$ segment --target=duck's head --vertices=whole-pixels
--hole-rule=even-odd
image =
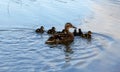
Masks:
[[[65,25],[65,29],[68,30],[70,29],[68,28],[77,28],[70,23],[66,23]]]
[[[88,31],[88,35],[91,35],[93,33],[90,31]]]

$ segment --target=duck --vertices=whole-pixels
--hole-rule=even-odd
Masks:
[[[86,32],[88,33],[82,34],[82,38],[89,39],[91,39],[91,36],[92,32],[90,31]]]
[[[46,32],[49,34],[55,34],[56,33],[56,29],[57,28],[53,27]]]
[[[64,30],[63,28],[64,32],[57,33],[48,38],[48,40],[44,43],[47,44],[66,44],[64,45],[72,43],[74,41],[74,37],[73,33],[69,32],[69,29],[72,28],[77,28],[75,27],[70,23],[66,23],[65,26]]]
[[[36,32],[39,33],[44,33],[44,27],[42,25],[40,28],[36,29]]]

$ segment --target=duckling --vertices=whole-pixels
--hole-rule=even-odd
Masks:
[[[79,34],[77,34],[77,30],[75,28],[73,33],[75,37],[76,36]]]
[[[74,37],[73,33],[69,32],[70,27],[71,28],[76,28],[70,23],[66,23],[65,25],[65,29],[63,30],[67,33],[57,33],[51,36],[45,43],[48,44],[67,44],[73,42],[74,38]]]
[[[79,27],[78,31],[78,35],[81,36],[83,35],[83,33]]]
[[[42,25],[40,28],[36,29],[36,32],[39,33],[44,33],[44,27]]]
[[[89,31],[85,34],[82,34],[82,37],[87,39],[91,39],[91,35],[92,33],[93,32]]]
[[[82,36],[83,33],[79,27],[78,31],[77,33],[77,29],[74,29],[74,33],[73,31],[74,36]]]
[[[56,29],[57,28],[53,27],[46,32],[49,34],[55,34],[56,32],[55,28]]]

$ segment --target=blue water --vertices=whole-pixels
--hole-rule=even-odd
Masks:
[[[97,33],[97,31],[91,31],[93,32],[91,41],[89,41],[80,37],[75,37],[74,41],[70,46],[71,51],[67,52],[66,51],[66,46],[62,45],[49,45],[45,44],[45,42],[49,37],[50,36],[46,33],[42,34],[37,34],[34,30],[42,25],[45,27],[45,31],[49,29],[53,26],[55,26],[57,30],[60,30],[64,28],[64,24],[67,22],[72,22],[74,26],[79,27],[81,27],[81,25],[85,25],[89,24],[90,21],[94,19],[94,13],[92,10],[92,4],[91,6],[93,0],[67,0],[69,1],[59,0],[48,1],[42,0],[6,0],[2,1],[2,0],[0,2],[0,72],[63,72],[81,72],[79,71],[86,72],[99,72],[103,71],[108,72],[119,72],[119,57],[111,53],[110,53],[109,49],[113,50],[114,51],[115,50],[110,48],[112,48],[115,41],[114,37],[111,35],[104,33]],[[115,3],[117,2],[118,4],[119,0],[116,0]],[[118,47],[114,46],[115,48],[119,48],[119,45]],[[85,31],[83,32],[85,32],[89,30],[89,29]],[[71,28],[71,32],[73,31]],[[112,0],[110,0],[111,3]]]
[[[45,28],[47,27],[47,29],[51,28],[51,26],[55,25],[58,30],[59,30],[63,28],[65,23],[67,22],[71,22],[75,24],[77,26],[81,25],[81,23],[84,19],[89,20],[93,16],[93,12],[91,10],[89,6],[92,6],[87,2],[88,3],[84,3],[87,1],[83,1],[82,3],[78,1],[71,1],[71,0],[66,3],[59,2],[60,0],[49,1],[39,0],[31,1],[33,0],[25,0],[27,1],[21,0],[3,0],[5,1],[1,1],[1,8],[0,12],[1,16],[0,20],[1,24],[0,27],[2,28],[6,27],[4,28],[12,28],[16,27],[25,28],[30,28],[34,29],[42,25],[46,27]],[[79,5],[81,6],[78,6]]]
[[[77,67],[81,67],[90,63],[89,61],[91,61],[97,58],[98,55],[105,51],[105,47],[108,47],[114,41],[113,39],[101,34],[93,33],[93,37],[92,41],[89,41],[85,39],[83,39],[79,37],[75,37],[75,39],[73,43],[72,43],[70,47],[72,51],[68,52],[66,52],[66,47],[63,45],[58,45],[50,46],[45,44],[45,42],[48,38],[50,36],[45,33],[41,35],[36,33],[34,29],[20,28],[12,28],[14,29],[4,30],[0,30],[0,72],[38,72],[44,71],[47,72],[60,71],[71,66]],[[95,39],[94,37],[95,35]]]

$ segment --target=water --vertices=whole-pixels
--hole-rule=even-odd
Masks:
[[[120,19],[119,21],[120,16],[119,11],[119,0],[104,0],[106,1],[100,0],[67,0],[69,1],[59,0],[48,1],[42,0],[25,0],[27,1],[21,0],[3,0],[5,1],[0,1],[0,23],[1,21],[0,28],[0,72],[74,72],[108,72],[119,72],[120,63],[119,59],[120,59],[119,51],[120,38],[119,30],[120,24],[119,26]],[[74,41],[70,46],[70,51],[66,53],[66,47],[63,45],[49,45],[45,44],[45,42],[49,37],[49,35],[45,33],[43,34],[37,34],[35,31],[36,28],[41,26],[42,25],[44,26],[46,30],[50,29],[54,25],[58,31],[59,30],[63,29],[66,22],[72,22],[75,27],[81,28],[83,32],[90,30],[93,32],[91,41],[89,41],[80,37],[75,37]],[[108,8],[110,8],[115,11],[110,11],[110,9]],[[73,30],[74,29],[69,30],[72,32]]]
[[[89,64],[90,62],[88,61],[91,61],[95,59],[103,52],[104,52],[106,47],[110,46],[110,45],[114,40],[111,38],[101,34],[93,33],[93,39],[90,41],[83,39],[79,37],[75,37],[75,39],[73,43],[72,43],[70,47],[73,50],[69,52],[64,51],[66,50],[65,46],[61,45],[50,46],[45,44],[45,42],[48,38],[50,36],[45,33],[46,34],[38,34],[34,32],[36,31],[32,29],[20,28],[16,28],[12,29],[6,30],[1,30],[0,33],[1,33],[0,38],[1,39],[0,44],[0,65],[0,72],[5,72],[7,71],[12,72],[16,72],[17,69],[20,72],[37,72],[46,71],[51,72],[56,71],[60,71],[70,66],[78,67],[82,67]]]

